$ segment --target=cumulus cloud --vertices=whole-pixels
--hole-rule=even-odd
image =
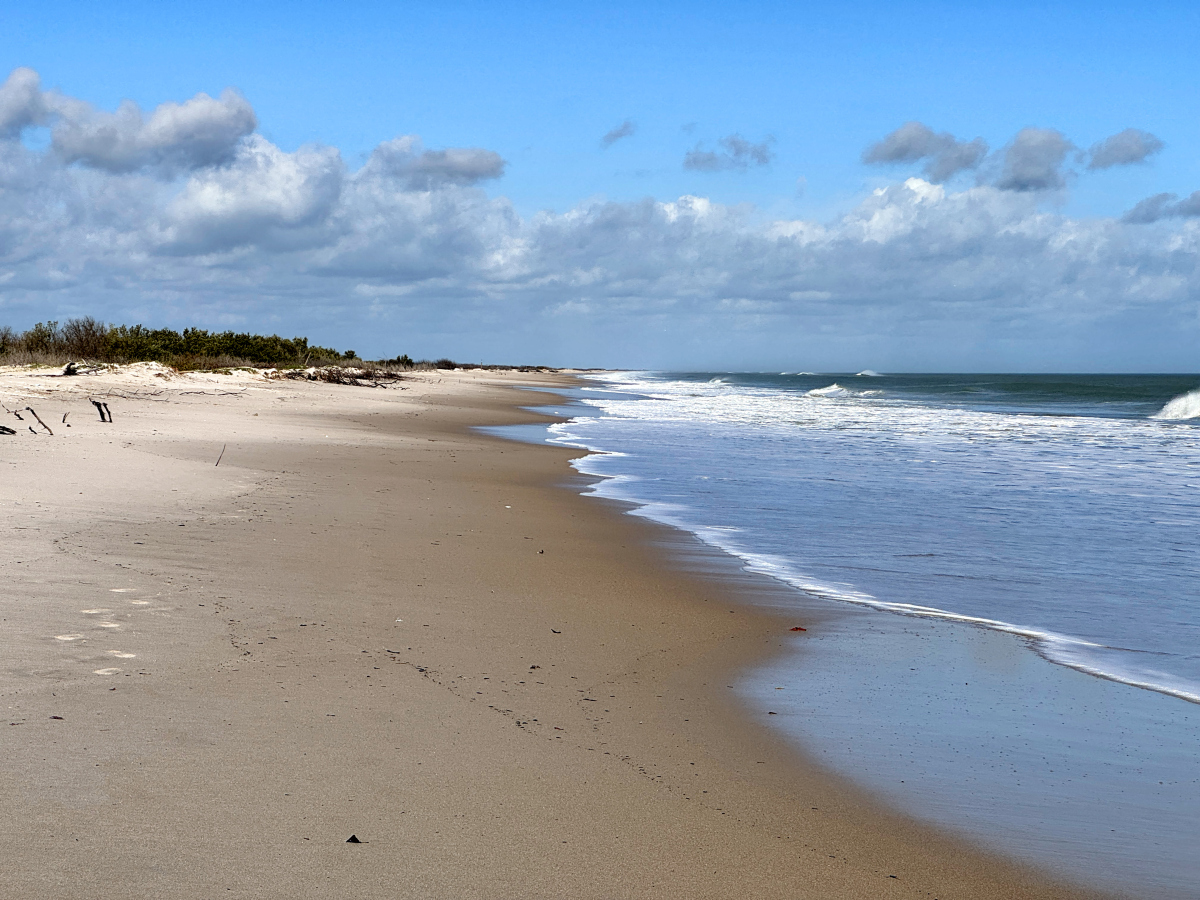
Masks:
[[[1200,190],[1181,200],[1173,193],[1161,193],[1142,200],[1123,216],[1123,221],[1135,224],[1145,224],[1155,222],[1165,218],[1191,218],[1200,217]]]
[[[700,144],[686,154],[683,164],[684,169],[705,172],[714,172],[726,170],[744,170],[752,166],[764,166],[769,164],[775,156],[771,147],[775,140],[769,137],[759,143],[752,143],[735,133],[719,140],[718,145],[723,149],[717,152],[704,150]]]
[[[22,67],[13,70],[3,84],[0,84],[0,138],[14,139],[25,129],[31,126],[45,124],[49,114],[43,102],[39,76],[34,70]]]
[[[948,132],[937,133],[921,122],[909,121],[863,151],[863,161],[869,164],[926,161],[924,171],[931,181],[944,182],[960,171],[977,168],[987,154],[988,145],[981,137],[970,141],[961,141]]]
[[[606,148],[620,140],[631,136],[636,132],[637,128],[636,124],[632,120],[626,119],[620,124],[616,126],[606,133],[601,139],[601,145]]]
[[[631,202],[587,202],[565,212],[520,216],[505,197],[489,196],[479,185],[503,173],[503,159],[480,148],[427,151],[414,135],[383,143],[354,171],[335,148],[313,145],[289,152],[253,133],[239,139],[229,159],[164,179],[150,166],[130,171],[68,162],[56,151],[0,141],[0,321],[19,325],[88,312],[112,321],[249,327],[300,333],[372,354],[458,355],[499,360],[612,365],[753,365],[766,359],[820,367],[866,359],[878,367],[1021,367],[1036,358],[1056,367],[1187,365],[1200,334],[1194,306],[1200,283],[1200,196],[1156,198],[1143,219],[1074,218],[1045,210],[1039,191],[1061,177],[1065,138],[1045,146],[1019,135],[1002,159],[1008,184],[976,184],[958,191],[919,177],[873,191],[830,220],[772,219],[746,205],[727,206],[699,196]],[[1003,355],[1041,339],[1045,357]],[[752,165],[753,153],[731,143],[721,152]],[[1139,333],[1150,357],[1123,359]],[[1136,224],[1162,218],[1158,229]]]
[[[1011,143],[1004,149],[1001,175],[996,186],[1003,190],[1023,192],[1034,192],[1058,189],[1066,185],[1062,167],[1069,151],[1076,148],[1058,130],[1027,127],[1018,132]]]
[[[455,148],[431,151],[424,149],[420,137],[413,135],[406,135],[381,144],[373,152],[367,166],[375,173],[403,181],[411,190],[428,190],[441,185],[473,185],[483,181],[502,177],[507,163],[496,152],[480,148]]]
[[[325,239],[329,215],[342,191],[345,170],[337,149],[309,145],[287,154],[257,134],[245,142],[230,165],[195,173],[168,206],[163,217],[162,246],[172,252],[205,253],[251,244],[290,247]]]
[[[14,139],[30,127],[51,126],[51,144],[61,160],[121,174],[151,167],[169,173],[222,164],[233,158],[240,141],[257,127],[256,115],[247,100],[231,88],[224,91],[218,99],[201,92],[183,103],[164,102],[147,116],[133,101],[124,101],[114,113],[98,110],[87,102],[55,92],[42,91],[38,74],[29,68],[14,69],[0,88],[0,137]]]
[[[1088,169],[1095,170],[1135,164],[1144,162],[1152,155],[1162,150],[1165,145],[1159,138],[1148,132],[1132,128],[1128,128],[1095,144],[1090,148]]]
[[[55,96],[49,97],[49,105],[58,118],[52,129],[52,146],[64,160],[114,172],[129,172],[148,167],[161,167],[171,170],[187,170],[226,163],[235,155],[240,141],[257,128],[257,119],[248,101],[232,89],[226,89],[218,99],[201,92],[181,104],[170,102],[159,105],[148,116],[132,101],[123,101],[115,113],[98,110],[81,101]]]
[[[567,211],[520,217],[504,197],[489,197],[475,185],[443,181],[418,191],[388,167],[393,141],[357,171],[349,171],[334,148],[312,146],[289,153],[253,135],[227,165],[198,171],[176,187],[147,175],[44,165],[35,152],[23,150],[0,163],[0,319],[43,318],[63,308],[127,320],[129,308],[196,321],[235,321],[336,335],[352,321],[359,330],[346,337],[363,352],[393,352],[393,332],[414,353],[469,352],[494,358],[625,364],[683,364],[689,346],[702,363],[716,333],[725,351],[825,354],[842,342],[877,340],[877,346],[923,348],[932,355],[971,345],[962,329],[1007,343],[1040,331],[1089,330],[1115,320],[1147,323],[1195,339],[1194,295],[1200,288],[1200,230],[1183,231],[1164,241],[1157,232],[1111,219],[1077,220],[1040,210],[1037,194],[981,185],[956,192],[919,178],[876,190],[833,221],[759,219],[752,209],[687,195],[672,201],[592,202]],[[420,156],[410,143],[402,158]]]

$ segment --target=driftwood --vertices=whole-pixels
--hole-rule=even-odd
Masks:
[[[294,370],[288,370],[278,373],[273,377],[294,380],[304,380],[335,384],[379,388],[404,380],[405,377],[397,373],[385,371],[364,369],[355,367],[325,366]]]
[[[25,407],[26,411],[30,412],[42,427],[53,437],[53,431],[43,422],[35,411],[30,407]]]
[[[106,403],[92,399],[90,401],[99,413],[101,422],[112,422],[112,417],[110,412]]]
[[[16,431],[10,427],[0,425],[0,435],[15,435]]]
[[[161,389],[156,391],[131,391],[111,390],[97,396],[109,398],[148,400],[152,400],[158,397],[165,392]],[[155,402],[169,402],[168,398],[163,398]]]
[[[215,466],[219,466],[221,460],[225,451],[227,445],[223,444],[222,450],[221,451],[215,464]]]
[[[61,374],[63,376],[71,376],[97,374],[105,371],[109,368],[103,364],[96,364],[82,360],[68,362],[65,366]]]

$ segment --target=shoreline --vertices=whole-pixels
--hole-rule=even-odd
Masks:
[[[570,441],[600,454],[575,461],[578,470],[600,478],[589,494],[630,504],[631,513],[688,533],[718,553],[729,552],[751,571],[802,589],[785,593],[785,604],[802,618],[816,611],[828,617],[819,627],[792,639],[785,655],[755,667],[738,680],[738,690],[760,715],[776,711],[769,723],[804,752],[895,808],[998,852],[1111,893],[1168,898],[1192,896],[1200,871],[1189,859],[1198,791],[1195,717],[1187,704],[1162,692],[1149,692],[1045,659],[1017,628],[983,629],[957,615],[943,619],[879,614],[893,604],[861,604],[849,586],[850,603],[831,603],[820,591],[803,592],[810,579],[791,567],[788,547],[729,506],[739,501],[727,486],[707,488],[709,477],[747,485],[746,509],[779,510],[750,473],[721,478],[720,456],[680,446],[678,454],[641,421],[662,419],[665,434],[677,435],[672,423],[691,408],[644,413],[629,403],[595,403],[615,419],[598,418],[594,408],[575,424],[549,428],[551,442]],[[728,464],[749,465],[746,454],[732,452]],[[888,585],[876,582],[876,596],[889,597]],[[580,400],[610,397],[573,390]],[[747,534],[725,534],[731,524],[745,527]],[[791,535],[798,547],[807,546],[803,531]],[[761,557],[765,546],[783,557]],[[845,520],[827,535],[855,525]]]
[[[339,896],[383,889],[399,896],[561,897],[749,896],[1094,897],[890,811],[796,752],[740,702],[724,677],[777,654],[794,619],[738,599],[766,582],[699,575],[663,554],[680,536],[565,488],[575,450],[524,445],[472,431],[473,425],[541,422],[526,393],[496,389],[542,378],[440,374],[396,394],[289,384],[251,396],[124,400],[108,434],[63,448],[46,442],[16,461],[26,482],[1,494],[26,528],[2,570],[11,592],[3,691],[11,723],[5,730],[5,896],[103,895],[119,888],[135,896]],[[47,482],[74,463],[91,508],[77,510]],[[240,430],[219,467],[211,463],[232,421]],[[345,846],[353,832],[367,847]]]

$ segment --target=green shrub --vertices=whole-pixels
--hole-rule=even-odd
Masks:
[[[304,337],[286,338],[228,331],[214,332],[197,328],[185,328],[181,333],[167,328],[153,329],[140,325],[108,326],[90,316],[68,320],[62,327],[57,321],[40,322],[21,334],[6,326],[0,326],[0,355],[14,357],[19,354],[22,361],[61,362],[85,359],[100,362],[124,363],[142,361],[154,361],[180,368],[244,365],[287,367],[362,362],[353,349],[343,352],[311,344]],[[412,366],[411,360],[406,355],[397,359],[398,364]]]

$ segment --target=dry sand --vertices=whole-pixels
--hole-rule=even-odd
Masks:
[[[0,437],[0,703],[0,896],[7,898],[395,897],[400,898],[1017,898],[1086,896],[887,811],[788,748],[729,697],[734,672],[777,648],[795,621],[740,602],[739,595],[769,587],[750,578],[726,581],[689,575],[663,556],[668,533],[569,490],[568,450],[514,444],[473,433],[468,426],[533,420],[515,407],[532,397],[507,386],[553,377],[433,372],[384,390],[268,380],[254,373],[178,377],[149,367],[70,379],[0,371],[0,402],[9,410],[33,407],[54,434],[0,410],[17,435]],[[107,398],[115,422],[102,425],[88,398]]]

